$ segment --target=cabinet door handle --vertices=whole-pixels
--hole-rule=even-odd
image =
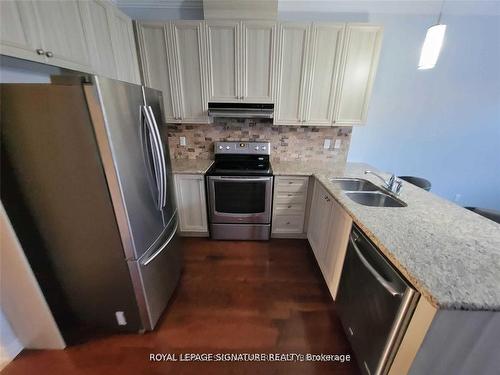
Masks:
[[[40,49],[36,49],[37,54],[40,55],[44,55],[45,53],[45,51],[43,49],[39,48]]]
[[[286,225],[290,225],[290,222],[286,222]]]
[[[293,184],[293,182],[291,181],[288,182],[289,184]]]
[[[45,54],[48,58],[52,58],[53,56],[53,52],[49,51],[48,50]]]
[[[291,208],[292,206],[293,205],[288,205],[288,208]]]

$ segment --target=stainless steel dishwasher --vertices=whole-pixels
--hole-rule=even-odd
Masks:
[[[336,302],[337,309],[344,328],[362,372],[371,375],[386,374],[390,367],[420,295],[398,272],[362,232],[354,225],[350,237],[339,286]]]

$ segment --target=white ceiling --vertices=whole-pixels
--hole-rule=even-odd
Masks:
[[[374,14],[378,13],[401,14],[438,14],[441,7],[442,0],[334,0],[278,0],[278,12],[317,12],[340,13],[357,13]],[[154,9],[175,10],[198,10],[203,8],[203,0],[111,0],[116,3],[118,7],[127,12],[127,9],[150,9],[152,12]],[[485,15],[500,15],[500,0],[446,0],[444,7],[444,12],[448,14]],[[253,2],[260,0],[247,0]]]

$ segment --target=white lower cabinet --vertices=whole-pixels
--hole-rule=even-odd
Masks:
[[[314,191],[309,216],[309,220],[307,236],[328,287],[333,298],[335,299],[345,256],[352,224],[352,219],[342,207],[326,190],[318,181],[315,181]]]
[[[327,285],[334,300],[335,300],[348,244],[349,237],[352,225],[352,219],[337,201],[333,200],[332,203],[328,233],[329,234],[324,259],[324,275]]]
[[[308,192],[308,185],[309,177],[295,176],[276,176],[274,184],[273,213],[272,226],[272,237],[276,237],[299,238],[303,237],[304,229],[304,223]]]
[[[179,230],[180,234],[190,235],[207,236],[208,232],[205,187],[205,180],[204,175],[198,174],[175,174],[174,177],[178,212],[179,216]]]
[[[317,181],[315,181],[314,190],[309,217],[307,237],[315,255],[317,261],[323,273],[324,273],[325,255],[328,241],[330,218],[333,199],[321,184]]]

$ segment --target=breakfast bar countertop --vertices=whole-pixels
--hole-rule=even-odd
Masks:
[[[367,179],[380,187],[381,181],[375,177],[363,174],[366,169],[377,171],[377,169],[365,163],[340,163],[288,161],[271,163],[275,175],[291,175],[314,176],[351,216],[353,220],[378,247],[381,251],[427,300],[436,307],[444,309],[500,311],[500,225],[409,183],[405,182],[399,198],[406,203],[408,207],[372,207],[359,204],[351,200],[346,194],[330,181],[330,178],[347,177]],[[388,173],[380,173],[385,177],[389,177]]]

